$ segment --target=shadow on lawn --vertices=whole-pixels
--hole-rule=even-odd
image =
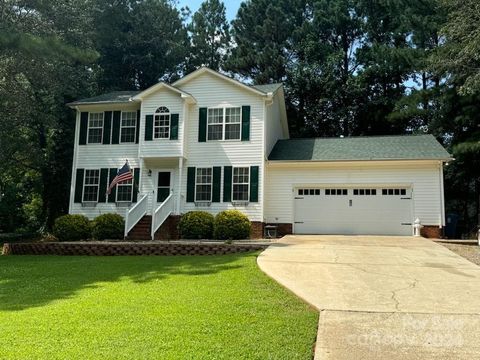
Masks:
[[[98,282],[115,282],[126,278],[135,283],[144,283],[177,275],[202,276],[240,268],[242,264],[235,262],[242,257],[256,257],[255,253],[213,256],[180,256],[164,257],[160,256],[130,257],[84,257],[52,256],[12,256],[0,257],[0,310],[16,311],[32,307],[42,306],[52,301],[60,299],[71,298],[76,292],[89,287],[96,287]]]

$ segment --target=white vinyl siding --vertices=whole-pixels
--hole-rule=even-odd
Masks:
[[[101,144],[102,142],[103,131],[104,113],[102,112],[92,113],[92,111],[89,115],[88,121],[87,142],[89,144]]]
[[[264,134],[264,98],[234,85],[227,81],[209,74],[203,74],[179,87],[184,91],[194,96],[198,104],[189,106],[188,129],[186,135],[186,140],[188,148],[186,167],[207,167],[218,166],[223,167],[227,166],[242,167],[259,166],[259,201],[255,203],[243,203],[223,202],[224,184],[224,172],[222,168],[220,186],[221,202],[214,202],[208,207],[208,211],[214,214],[226,209],[237,209],[243,212],[253,221],[263,221],[263,190],[262,181],[264,165],[264,144],[263,140]],[[240,109],[245,105],[249,105],[251,110],[250,115],[250,141],[214,141],[198,142],[199,120],[199,108],[236,108]],[[186,190],[187,172],[185,168],[182,175],[182,212],[199,209],[194,203],[186,203]]]
[[[354,189],[377,189],[377,196],[383,196],[379,189],[393,189],[393,195],[396,188],[402,194],[401,189],[411,188],[413,200],[413,218],[419,218],[424,225],[441,225],[443,209],[442,210],[440,176],[440,163],[425,163],[413,161],[405,164],[367,162],[345,164],[339,163],[327,165],[310,163],[306,164],[269,165],[267,169],[266,184],[265,215],[267,222],[286,223],[293,223],[294,215],[293,205],[294,201],[294,189],[301,188],[318,187],[322,186],[332,189],[343,189],[347,187]]]

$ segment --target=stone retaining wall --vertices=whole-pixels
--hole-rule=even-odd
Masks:
[[[252,251],[264,250],[268,245],[260,244],[204,244],[160,243],[88,243],[6,243],[3,247],[3,255],[74,255],[97,256],[118,256],[141,255],[215,255],[247,252]]]

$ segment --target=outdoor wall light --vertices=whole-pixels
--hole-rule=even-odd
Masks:
[[[150,169],[148,169],[148,176],[151,177],[152,175],[152,170]]]

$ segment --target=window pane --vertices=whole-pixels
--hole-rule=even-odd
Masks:
[[[225,111],[225,122],[228,123],[240,123],[241,121],[241,112],[240,108],[236,107],[237,108],[226,108]]]
[[[242,167],[240,168],[234,168],[233,171],[233,201],[249,201],[249,167]],[[304,189],[304,194],[307,194]]]
[[[86,202],[96,202],[98,199],[98,192],[99,176],[100,170],[91,170],[87,169],[85,172],[84,188],[83,201]]]
[[[132,184],[126,184],[122,183],[117,185],[117,201],[120,202],[130,202],[132,199]]]
[[[236,139],[236,140],[240,139],[240,133],[241,125],[239,124],[226,124],[225,127],[225,140],[227,140]]]
[[[233,187],[233,200],[236,201],[248,201],[248,183],[247,185],[241,184],[234,184]]]
[[[154,120],[154,138],[169,138],[170,124],[170,115],[168,114],[164,114],[160,115],[155,115]]]
[[[211,201],[211,185],[196,185],[196,201]]]
[[[207,118],[208,120],[208,124],[222,124],[223,122],[223,108],[210,108],[212,109],[208,109],[208,114]]]
[[[223,129],[223,125],[208,125],[208,140],[222,140],[223,134],[222,135]]]

